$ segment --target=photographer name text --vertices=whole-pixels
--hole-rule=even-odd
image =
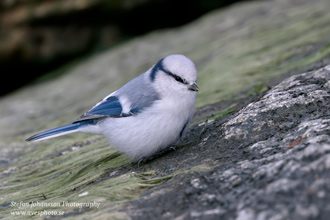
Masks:
[[[91,202],[70,202],[66,201],[56,202],[38,202],[40,201],[32,202],[26,202],[20,201],[18,202],[12,201],[10,206],[18,208],[25,208],[30,207],[28,208],[42,207],[46,208],[67,207],[86,208],[99,208],[100,204],[100,203],[95,201]]]

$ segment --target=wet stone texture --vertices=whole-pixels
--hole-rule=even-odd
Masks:
[[[178,175],[171,180],[160,186],[147,191],[141,198],[130,203],[129,212],[132,219],[235,219],[239,220],[316,219],[329,219],[330,209],[330,65],[318,70],[297,75],[290,77],[271,89],[260,99],[251,103],[220,124],[218,120],[198,126],[211,131],[201,135],[200,147],[213,152],[212,156],[217,161],[210,170]]]
[[[267,1],[247,1],[214,11],[184,26],[156,31],[123,43],[106,51],[74,62],[45,76],[37,82],[0,99],[0,219],[67,219],[239,219],[325,219],[329,213],[329,97],[329,67],[321,68],[330,64],[330,0],[271,0]],[[195,118],[180,146],[139,165],[110,147],[105,138],[95,135],[77,133],[35,143],[25,143],[25,139],[39,132],[70,123],[103,98],[149,68],[162,57],[176,53],[184,54],[195,62],[198,72],[198,85],[200,89],[197,96]],[[12,216],[11,211],[44,211],[44,207],[24,207],[20,209],[11,205],[11,201],[29,203],[36,202],[100,202],[100,208],[83,209],[72,207],[57,207],[46,211],[63,211],[66,216]]]

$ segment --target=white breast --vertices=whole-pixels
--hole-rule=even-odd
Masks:
[[[181,100],[165,99],[156,101],[151,107],[143,110],[143,112],[134,116],[118,118],[108,118],[99,124],[103,134],[107,137],[111,145],[120,151],[125,153],[137,160],[148,157],[169,146],[178,142],[180,137],[180,133],[187,122],[190,123],[194,110],[195,97],[190,97],[192,98]]]

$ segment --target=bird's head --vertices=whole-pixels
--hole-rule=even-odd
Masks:
[[[155,82],[156,86],[160,90],[165,92],[169,92],[181,94],[195,94],[199,89],[196,83],[197,79],[197,71],[193,62],[188,58],[183,55],[176,54],[174,55],[170,55],[162,59],[155,64],[151,70],[150,77],[153,82]]]

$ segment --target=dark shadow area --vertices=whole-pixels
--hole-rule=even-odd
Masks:
[[[0,33],[7,43],[6,36],[9,40],[21,34],[21,39],[13,44],[12,48],[4,53],[0,52],[0,67],[2,76],[6,76],[8,82],[8,86],[2,86],[0,90],[0,97],[19,88],[24,85],[31,82],[42,75],[56,69],[61,66],[77,58],[93,53],[104,50],[128,39],[159,29],[181,26],[196,19],[209,11],[230,5],[240,0],[224,0],[220,1],[212,0],[184,0],[180,1],[170,0],[158,0],[156,1],[149,1],[131,6],[115,5],[114,1],[99,1],[89,7],[82,9],[56,12],[55,10],[47,15],[40,18],[32,14],[29,18],[13,24],[7,27],[12,33],[3,29]],[[0,11],[9,12],[4,8],[0,7]]]

